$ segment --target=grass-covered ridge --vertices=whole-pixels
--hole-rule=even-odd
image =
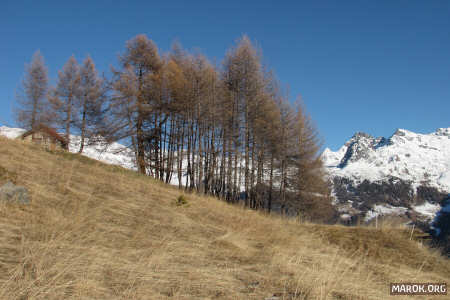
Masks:
[[[0,138],[0,185],[11,176],[16,183],[29,188],[32,198],[31,206],[21,206],[0,204],[0,299],[264,299],[275,294],[282,299],[388,299],[389,282],[446,282],[450,276],[450,262],[413,239],[406,230],[386,226],[382,228],[328,226],[302,223],[243,209],[215,199],[182,193],[174,187],[165,185],[129,170],[104,164],[73,154],[50,153],[23,142]],[[180,206],[180,195],[184,200]],[[398,295],[392,299],[403,299]]]

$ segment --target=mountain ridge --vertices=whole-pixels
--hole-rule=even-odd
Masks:
[[[366,133],[358,132],[337,151],[333,152],[328,147],[324,150],[322,157],[325,167],[331,176],[337,175],[361,182],[366,179],[370,181],[382,180],[390,175],[405,180],[411,181],[416,184],[426,181],[432,186],[437,188],[441,191],[450,191],[450,127],[448,128],[440,128],[430,134],[421,134],[400,128],[389,138],[380,137],[376,138]]]
[[[379,216],[395,216],[424,223],[428,226],[442,207],[441,203],[450,192],[450,128],[439,128],[434,132],[427,134],[420,134],[404,129],[397,129],[389,138],[381,137],[376,138],[369,134],[362,132],[357,132],[337,151],[325,149],[322,156],[327,175],[332,184],[335,204],[344,220],[350,220],[363,219],[366,223]]]

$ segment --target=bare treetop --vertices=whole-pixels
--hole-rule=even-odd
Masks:
[[[46,119],[44,110],[48,88],[48,71],[46,65],[45,67],[44,59],[39,50],[35,52],[35,53],[30,64],[26,64],[25,69],[25,74],[20,86],[16,94],[17,106],[16,104],[15,111],[16,119],[17,123],[27,129],[33,128],[40,123],[45,121]]]

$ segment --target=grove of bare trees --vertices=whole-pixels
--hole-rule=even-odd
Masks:
[[[320,145],[317,132],[301,101],[290,103],[286,92],[270,70],[262,62],[261,54],[247,36],[243,36],[226,54],[221,66],[214,65],[203,55],[190,53],[176,43],[168,53],[161,53],[154,42],[144,35],[138,35],[127,42],[123,53],[119,56],[118,67],[112,69],[112,79],[99,77],[92,58],[88,57],[80,67],[73,55],[59,72],[56,87],[47,88],[47,73],[41,54],[36,54],[31,65],[27,67],[23,85],[25,93],[18,97],[17,120],[28,128],[39,122],[48,122],[64,131],[66,138],[70,139],[70,133],[81,135],[80,154],[87,141],[94,141],[99,135],[108,136],[108,140],[126,143],[134,152],[138,172],[178,186],[183,189],[216,196],[232,203],[239,202],[250,208],[302,215],[317,219],[329,218],[332,213],[328,186],[324,176],[319,155]],[[51,117],[41,118],[44,104]]]

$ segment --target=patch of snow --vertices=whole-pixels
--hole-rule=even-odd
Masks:
[[[364,219],[367,222],[371,220],[379,215],[380,214],[374,211],[371,210],[367,211]]]
[[[133,151],[129,148],[119,143],[115,142],[110,144],[102,144],[86,145],[83,150],[82,154],[87,157],[101,161],[108,164],[118,165],[128,169],[136,170],[135,156]],[[81,138],[79,136],[71,135],[70,140],[69,151],[75,153],[79,151],[81,142]],[[89,143],[88,139],[86,142]]]
[[[413,206],[413,210],[419,213],[428,217],[433,218],[439,210],[441,208],[439,204],[432,204],[428,202],[426,202],[422,204],[417,206]]]
[[[4,126],[0,126],[0,135],[12,139],[16,138],[23,134],[27,130],[25,130],[21,128],[12,128]]]
[[[322,158],[327,161],[329,166],[337,166],[342,158],[342,157],[339,156],[339,153],[331,151],[329,148],[327,148],[323,151],[322,156]]]
[[[351,215],[349,214],[345,214],[347,213],[340,215],[341,220],[346,221],[351,220]]]
[[[372,209],[367,212],[365,216],[365,221],[367,222],[376,217],[379,216],[395,215],[397,216],[404,215],[408,210],[407,208],[403,207],[396,207],[389,205],[374,205]]]

